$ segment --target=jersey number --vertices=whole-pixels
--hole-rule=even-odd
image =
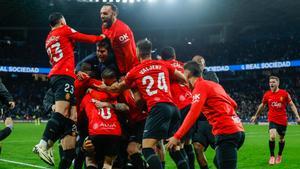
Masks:
[[[99,110],[99,115],[101,115],[103,119],[107,120],[111,118],[111,115],[110,108],[101,108]],[[104,110],[106,109],[106,111]]]
[[[153,96],[151,95],[157,94],[158,91],[156,90],[151,90],[151,88],[152,88],[154,84],[154,80],[153,77],[148,75],[148,76],[143,77],[142,81],[143,85],[147,85],[146,90],[146,91],[148,95],[149,96]],[[157,88],[166,92],[168,92],[168,87],[166,83],[165,74],[162,72],[158,74],[157,84]]]
[[[60,43],[58,42],[51,45],[51,46],[47,48],[47,52],[51,59],[52,57],[53,61],[53,62],[57,62],[62,59],[63,55],[62,50],[60,47]],[[52,55],[52,49],[55,49],[54,55]]]

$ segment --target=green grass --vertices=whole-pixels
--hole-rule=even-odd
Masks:
[[[286,145],[283,156],[283,161],[281,165],[270,166],[267,164],[269,156],[268,145],[268,134],[267,130],[268,126],[260,126],[246,125],[246,140],[243,147],[239,150],[238,167],[240,169],[270,169],[268,168],[277,169],[300,169],[300,159],[299,155],[300,149],[300,126],[289,126],[287,132],[286,141]],[[44,125],[36,126],[33,124],[21,124],[16,124],[13,133],[6,140],[2,141],[2,154],[0,155],[0,159],[4,159],[14,161],[47,167],[38,157],[31,152],[32,148],[39,140],[44,128]],[[28,169],[33,167],[23,166],[0,161],[0,169]],[[207,156],[209,163],[210,168],[215,168],[212,164],[212,160],[215,153],[209,148],[207,152]],[[175,168],[173,163],[168,156],[167,161],[166,168],[171,169]],[[57,163],[58,161],[58,152],[56,148],[55,155]],[[276,153],[278,150],[278,145],[276,145]],[[0,127],[4,127],[1,124]],[[195,165],[199,168],[197,164]]]

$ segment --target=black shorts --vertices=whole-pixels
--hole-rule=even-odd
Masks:
[[[216,138],[216,162],[217,168],[224,169],[236,169],[237,167],[237,151],[243,144],[245,139],[245,135],[244,132],[239,132],[235,133],[227,135],[218,135],[214,138]]]
[[[192,139],[193,143],[196,142],[201,144],[205,147],[205,151],[207,149],[210,144],[211,148],[215,149],[215,137],[212,133],[212,127],[209,123],[208,121],[202,121],[198,120],[196,123],[195,128]]]
[[[54,94],[55,101],[69,101],[72,106],[73,106],[77,103],[75,102],[74,89],[74,80],[72,77],[60,75],[55,75],[57,76],[52,76],[50,79],[50,86]]]
[[[280,136],[285,136],[286,132],[287,126],[281,125],[273,122],[269,122],[269,130],[272,129],[276,129],[276,130]]]
[[[156,105],[152,107],[146,120],[143,136],[143,138],[150,138],[159,140],[168,138],[174,134],[176,132],[180,125],[180,113],[177,107],[174,105],[170,103],[157,103]]]
[[[190,109],[191,105],[189,105],[180,110],[181,117],[180,121],[182,122],[179,124],[182,124]],[[182,141],[193,139],[192,138],[195,128],[195,124],[182,139]]]
[[[128,141],[131,142],[136,142],[141,144],[142,143],[144,127],[145,125],[146,119],[141,121],[140,121],[133,124],[130,124],[128,127]]]
[[[120,148],[121,138],[120,136],[104,135],[97,135],[95,136],[89,136],[89,138],[92,142],[95,148],[97,160],[99,160],[103,158],[101,157],[108,156],[117,156]]]

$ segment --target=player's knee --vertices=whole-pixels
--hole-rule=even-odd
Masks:
[[[194,148],[196,151],[197,152],[204,152],[205,151],[205,147],[200,143],[197,142],[193,143],[194,147]]]
[[[270,134],[270,141],[275,141],[276,137],[276,135],[274,134]]]
[[[279,141],[281,142],[285,142],[285,140],[284,136],[280,136]]]
[[[130,155],[134,154],[138,152],[139,152],[139,148],[137,143],[133,142],[130,142],[127,147],[127,153]]]
[[[76,138],[75,136],[67,135],[61,140],[61,145],[63,150],[75,149],[76,145]]]
[[[272,129],[269,131],[270,135],[270,139],[271,141],[275,141],[276,137],[276,130],[274,129]]]

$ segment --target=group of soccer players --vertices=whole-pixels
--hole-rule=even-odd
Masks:
[[[101,168],[106,169],[116,168],[155,169],[163,169],[164,165],[163,149],[165,143],[171,157],[179,169],[194,169],[193,141],[197,158],[201,169],[208,167],[204,152],[210,144],[217,152],[213,163],[220,169],[235,169],[237,165],[237,151],[243,144],[245,136],[241,121],[236,113],[237,104],[225,91],[222,86],[215,82],[203,79],[207,73],[204,68],[205,60],[198,56],[184,64],[176,60],[175,48],[169,47],[163,48],[161,52],[161,61],[151,57],[152,43],[146,39],[135,42],[133,34],[129,27],[117,18],[118,9],[113,3],[107,3],[102,6],[100,12],[102,23],[102,34],[98,36],[82,34],[69,27],[61,13],[52,13],[49,17],[50,31],[45,44],[52,68],[48,76],[50,80],[50,88],[49,92],[53,101],[49,104],[53,113],[45,128],[42,138],[33,150],[44,161],[50,165],[54,165],[53,145],[56,141],[60,140],[60,156],[59,169],[69,168],[74,160],[74,168],[82,168],[83,164],[89,169]],[[96,52],[86,58],[78,64],[75,72],[74,47],[74,42],[96,43]],[[215,74],[209,74],[209,78],[218,80]],[[267,104],[268,99],[262,103]]]

